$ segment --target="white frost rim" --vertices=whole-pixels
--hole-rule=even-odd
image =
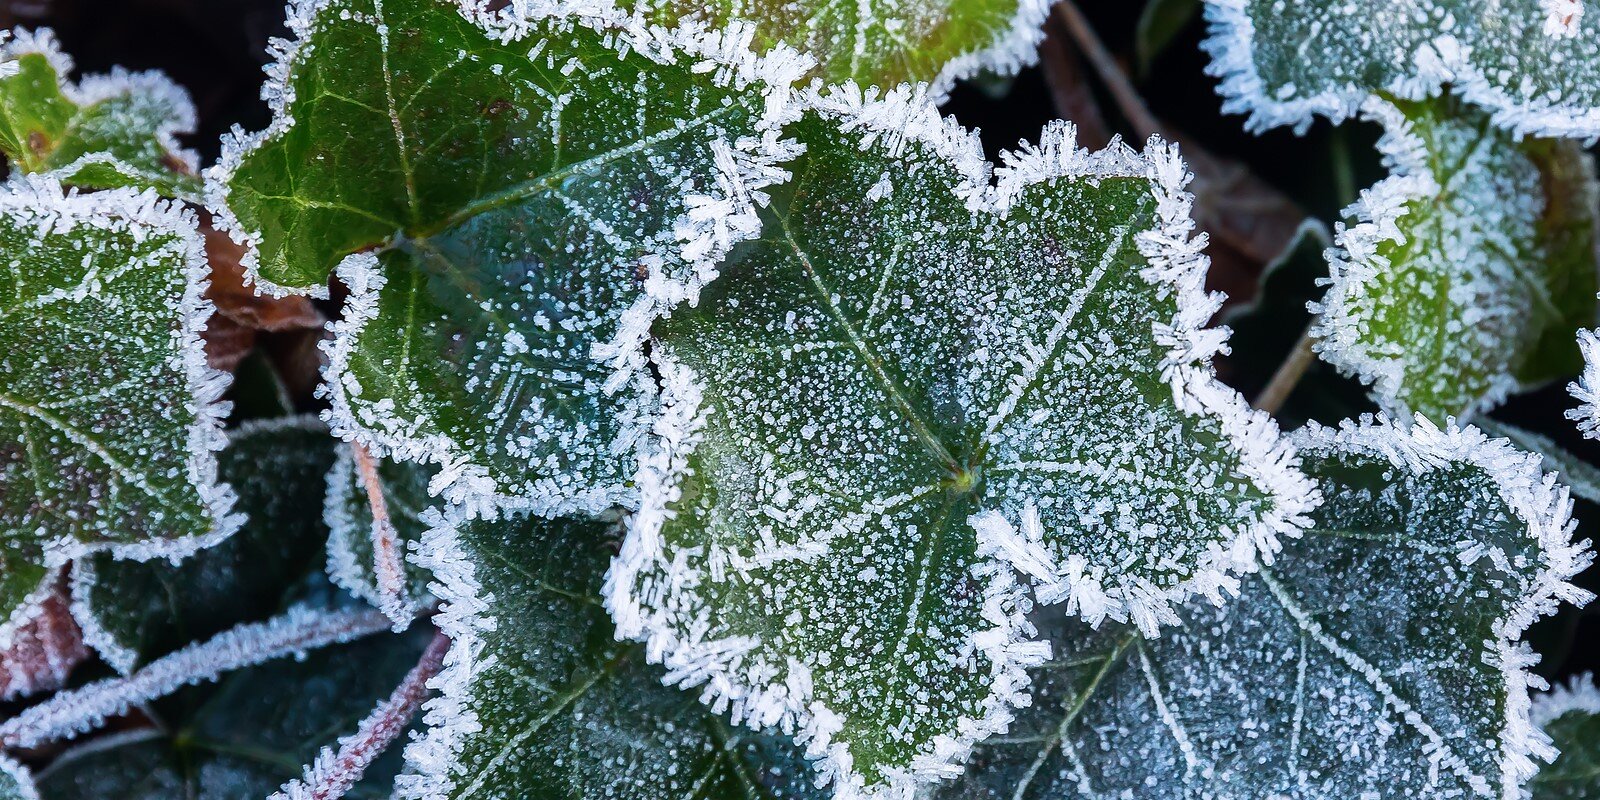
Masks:
[[[223,398],[232,376],[207,365],[201,336],[215,310],[205,293],[209,285],[209,270],[194,213],[171,201],[159,198],[153,190],[118,189],[84,194],[64,189],[51,175],[31,175],[8,182],[0,192],[0,214],[38,226],[64,230],[80,225],[106,230],[149,228],[149,235],[169,235],[184,261],[185,288],[177,307],[176,359],[184,374],[186,386],[185,409],[194,419],[187,432],[187,476],[212,520],[211,532],[160,541],[84,544],[64,537],[45,544],[46,562],[53,566],[89,552],[108,551],[124,559],[179,558],[224,540],[239,528],[244,518],[232,510],[237,497],[230,486],[218,480],[216,454],[227,444],[222,422],[232,407]],[[91,288],[85,285],[60,297],[72,301],[87,295]]]
[[[934,741],[907,769],[890,775],[886,786],[867,787],[845,746],[831,739],[840,726],[838,714],[813,698],[808,675],[750,661],[751,641],[706,640],[707,611],[673,595],[690,591],[697,580],[681,557],[667,554],[661,530],[681,492],[679,482],[705,423],[700,387],[692,372],[659,346],[652,355],[663,383],[663,410],[650,441],[642,448],[637,479],[641,509],[629,519],[629,534],[608,573],[604,593],[620,637],[644,641],[648,659],[668,667],[667,683],[704,687],[701,700],[753,727],[775,726],[794,733],[840,800],[871,797],[910,798],[923,783],[958,774],[974,743],[1009,726],[1012,707],[1030,703],[1027,667],[1044,659],[1048,644],[1031,641],[1034,631],[1025,618],[1026,597],[1011,567],[1031,573],[1016,556],[1010,524],[981,514],[972,520],[984,554],[993,555],[977,568],[988,582],[984,595],[985,617],[996,626],[975,636],[973,646],[990,658],[993,690],[980,716],[961,720],[956,729]],[[802,102],[861,138],[861,148],[881,146],[895,155],[914,142],[954,168],[963,179],[953,190],[974,213],[1005,213],[1028,186],[1058,177],[1136,177],[1150,179],[1160,207],[1156,229],[1139,235],[1139,249],[1151,261],[1142,276],[1178,296],[1178,318],[1155,326],[1156,339],[1168,349],[1161,366],[1179,407],[1187,413],[1216,415],[1241,456],[1245,471],[1279,501],[1271,517],[1208,556],[1190,580],[1174,588],[1130,597],[1122,612],[1151,624],[1171,616],[1169,605],[1198,591],[1220,600],[1220,591],[1238,586],[1230,571],[1245,572],[1277,549],[1277,536],[1297,533],[1317,495],[1269,416],[1249,409],[1240,397],[1215,379],[1209,360],[1225,343],[1227,329],[1204,329],[1221,298],[1204,292],[1204,239],[1191,240],[1190,196],[1182,191],[1189,177],[1173,148],[1153,139],[1145,157],[1118,143],[1095,155],[1076,148],[1074,129],[1064,122],[1046,127],[1041,144],[1006,156],[996,184],[974,133],[939,115],[922,87],[903,86],[884,94],[848,85],[827,90],[808,90]],[[799,548],[787,557],[812,558],[826,549],[826,541]],[[751,682],[749,674],[791,675],[784,684]],[[651,573],[665,573],[665,580],[645,580]],[[1101,591],[1109,614],[1112,593]],[[1073,590],[1083,593],[1081,574]]]
[[[1407,426],[1380,416],[1345,421],[1336,429],[1310,423],[1291,437],[1304,453],[1358,453],[1385,460],[1399,468],[1420,472],[1453,463],[1467,464],[1482,470],[1497,485],[1501,498],[1528,527],[1528,536],[1538,543],[1540,560],[1537,575],[1510,614],[1494,623],[1495,638],[1486,644],[1495,651],[1485,659],[1503,672],[1507,721],[1500,734],[1502,796],[1508,800],[1520,798],[1521,784],[1538,770],[1533,758],[1550,761],[1557,755],[1548,736],[1531,721],[1529,687],[1544,688],[1545,682],[1528,670],[1540,659],[1520,638],[1530,625],[1542,617],[1555,613],[1563,602],[1582,607],[1594,596],[1568,582],[1594,560],[1587,540],[1573,542],[1572,502],[1567,488],[1559,484],[1555,473],[1543,473],[1541,456],[1520,451],[1504,439],[1492,439],[1472,426],[1441,428],[1420,414]]]
[[[1253,133],[1290,124],[1302,134],[1318,114],[1336,123],[1355,115],[1373,91],[1353,84],[1288,101],[1273,99],[1254,61],[1255,25],[1247,9],[1249,0],[1206,0],[1205,14],[1210,30],[1202,48],[1214,58],[1206,73],[1222,80],[1218,90],[1224,99],[1223,112],[1249,114],[1245,127]],[[1411,75],[1397,77],[1381,90],[1406,99],[1421,100],[1438,94],[1445,84],[1467,100],[1490,111],[1495,124],[1521,135],[1590,139],[1600,138],[1600,108],[1566,104],[1533,98],[1517,98],[1504,89],[1494,86],[1473,62],[1471,48],[1451,34],[1442,33],[1414,54]],[[1526,8],[1536,12],[1535,3],[1527,0]],[[1560,69],[1552,64],[1544,68]]]
[[[946,63],[937,76],[932,79],[928,90],[930,99],[934,104],[943,104],[957,81],[975,76],[986,71],[1002,76],[1010,76],[1038,62],[1038,47],[1045,35],[1045,24],[1055,0],[1017,0],[1017,7],[1007,27],[998,33],[995,39],[983,49],[957,56]]]
[[[0,772],[12,779],[20,794],[19,800],[40,800],[31,771],[24,765],[8,756],[0,755]]]
[[[1542,730],[1559,717],[1571,712],[1577,712],[1592,715],[1600,714],[1600,687],[1596,686],[1594,673],[1583,673],[1571,677],[1567,683],[1554,685],[1550,690],[1533,696],[1530,717],[1531,723]]]
[[[1578,343],[1584,359],[1584,367],[1577,380],[1569,384],[1568,391],[1581,403],[1578,407],[1565,411],[1566,418],[1575,421],[1578,427],[1587,438],[1600,438],[1600,331],[1582,330],[1577,335]]]

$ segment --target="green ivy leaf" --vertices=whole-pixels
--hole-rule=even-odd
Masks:
[[[798,750],[781,738],[735,731],[721,718],[700,707],[693,696],[665,686],[638,646],[617,643],[599,593],[603,573],[620,535],[618,522],[515,516],[492,521],[464,519],[458,506],[447,518],[431,511],[420,560],[439,577],[445,606],[437,621],[454,642],[438,681],[443,695],[427,705],[427,735],[406,748],[408,770],[398,783],[401,798],[479,798],[488,795],[544,800],[602,796],[616,800],[736,799],[743,800],[803,799],[817,796]]]
[[[174,136],[193,133],[197,116],[187,93],[159,72],[130,73],[119,69],[108,74],[88,76],[75,85],[66,79],[73,68],[71,59],[59,49],[50,30],[16,31],[14,39],[0,47],[0,150],[21,173],[51,172],[63,183],[88,189],[125,188],[152,188],[165,196],[198,202],[202,193],[196,154],[178,146]]]
[[[666,31],[606,21],[556,3],[524,15],[489,19],[464,13],[453,0],[309,0],[296,4],[289,22],[299,38],[283,52],[268,92],[277,113],[268,131],[229,143],[216,173],[214,205],[253,249],[244,261],[252,280],[268,290],[324,294],[329,271],[344,257],[338,275],[352,290],[326,369],[335,433],[400,459],[443,464],[434,488],[452,501],[493,496],[544,512],[599,510],[628,498],[632,446],[653,403],[653,387],[639,373],[638,345],[652,316],[695,295],[729,242],[751,234],[760,187],[782,174],[772,165],[789,151],[776,137],[785,103],[765,86],[786,86],[806,64],[791,54],[759,61],[718,35]]]
[[[384,604],[378,584],[373,543],[373,515],[367,490],[358,474],[351,448],[341,447],[326,480],[325,523],[329,531],[327,542],[327,572],[333,583],[380,609]],[[388,516],[393,526],[401,555],[413,550],[427,527],[420,517],[430,502],[427,487],[437,468],[415,463],[376,459],[378,475]],[[405,595],[411,612],[419,612],[429,604],[431,574],[407,559]]]
[[[219,422],[226,405],[215,402],[227,387],[227,376],[206,367],[199,337],[212,308],[204,298],[206,268],[193,215],[147,194],[118,190],[85,195],[67,194],[49,177],[25,176],[0,189],[0,251],[9,254],[0,271],[0,566],[0,619],[23,617],[51,567],[75,556],[105,549],[127,558],[177,557],[224,538],[239,526],[232,489],[217,481],[216,451],[224,444]]]
[[[1440,430],[1420,416],[1410,429],[1369,419],[1334,430],[1312,424],[1294,436],[1307,469],[1326,498],[1303,537],[1292,541],[1222,609],[1195,602],[1182,611],[1183,624],[1151,640],[1130,629],[1091,632],[1076,621],[1061,620],[1053,634],[1057,660],[1035,673],[1035,701],[1008,736],[981,745],[971,770],[945,797],[972,797],[985,789],[1023,800],[1082,795],[1177,799],[1199,793],[1211,798],[1506,797],[1535,769],[1531,757],[1548,757],[1548,743],[1528,722],[1528,667],[1538,659],[1519,639],[1529,624],[1564,601],[1583,603],[1589,595],[1565,582],[1588,564],[1587,542],[1573,543],[1567,492],[1539,470],[1539,460],[1469,428]]]
[[[1397,417],[1418,411],[1441,423],[1448,416],[1467,417],[1495,404],[1513,390],[1577,372],[1582,363],[1574,333],[1597,320],[1596,289],[1600,281],[1600,244],[1595,237],[1600,205],[1592,158],[1573,142],[1516,139],[1453,100],[1391,103],[1374,97],[1363,113],[1384,125],[1387,134],[1379,144],[1394,174],[1369,190],[1346,213],[1354,222],[1338,231],[1332,251],[1328,294],[1312,311],[1322,314],[1313,331],[1324,359],[1370,384],[1379,403]]]
[[[896,92],[880,100],[846,91],[811,99],[814,109],[789,129],[807,149],[764,217],[762,237],[737,248],[698,305],[657,323],[652,344],[668,407],[639,477],[642,505],[609,581],[608,604],[624,635],[646,639],[675,682],[707,684],[706,695],[751,725],[795,729],[841,797],[883,790],[907,794],[918,783],[953,772],[970,742],[1005,727],[1011,706],[1026,701],[1025,665],[1043,656],[1022,616],[1027,603],[1009,565],[1028,574],[1044,602],[1062,602],[1092,621],[1130,619],[1153,633],[1192,592],[1218,599],[1276,538],[1301,524],[1312,493],[1272,423],[1214,380],[1209,361],[1227,333],[1202,328],[1219,302],[1200,288],[1207,264],[1193,240],[1184,167],[1170,147],[1154,141],[1143,157],[1120,144],[1093,156],[1076,148],[1069,125],[1047,127],[1042,145],[1008,156],[996,189],[975,138],[913,94]]]
[[[1552,742],[1559,755],[1529,780],[1526,786],[1532,800],[1593,800],[1600,797],[1600,691],[1595,688],[1593,675],[1585,673],[1574,677],[1565,685],[1557,685],[1553,690],[1533,696],[1531,720]]]
[[[158,728],[102,737],[66,751],[37,776],[40,800],[171,800],[176,797],[203,800],[256,800],[267,797],[314,759],[319,749],[354,730],[364,716],[391,692],[417,660],[432,631],[419,630],[405,636],[376,636],[350,644],[310,651],[303,659],[281,659],[230,674],[217,686],[189,687],[153,706]],[[397,747],[378,760],[345,798],[367,800],[387,799],[402,762]]]
[[[74,614],[87,639],[101,657],[124,674],[192,642],[205,640],[244,621],[260,621],[283,609],[289,587],[299,584],[313,565],[326,535],[319,512],[325,474],[333,462],[334,439],[317,419],[302,417],[249,423],[230,433],[228,446],[219,456],[220,475],[239,492],[237,509],[248,516],[241,530],[219,544],[196,552],[180,562],[119,560],[103,552],[75,562],[73,572]]]
[[[1489,4],[1467,0],[1356,0],[1332,4],[1323,0],[1208,0],[1206,10],[1212,33],[1203,47],[1215,58],[1208,71],[1223,80],[1224,111],[1251,115],[1246,126],[1256,131],[1290,123],[1303,132],[1318,113],[1336,121],[1355,115],[1371,93],[1389,93],[1417,101],[1440,93],[1443,86],[1491,112],[1496,125],[1520,134],[1591,139],[1600,134],[1600,14],[1583,13],[1583,3],[1524,2]]]
[[[941,0],[917,4],[880,0],[849,2],[763,0],[753,3],[736,0],[637,0],[620,4],[638,10],[651,19],[670,23],[689,18],[719,29],[736,23],[748,26],[753,45],[761,52],[782,44],[813,57],[817,64],[808,74],[832,85],[848,82],[887,89],[906,83],[929,83],[937,99],[942,98],[956,81],[983,73],[1009,75],[1035,62],[1049,6],[1044,0]]]

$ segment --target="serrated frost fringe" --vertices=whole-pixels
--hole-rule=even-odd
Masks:
[[[64,540],[46,544],[47,559],[53,566],[88,552],[108,551],[120,558],[144,561],[160,557],[177,559],[226,539],[239,529],[244,516],[233,511],[237,496],[229,485],[218,480],[217,453],[227,445],[223,425],[232,404],[222,399],[231,382],[231,375],[208,366],[201,336],[216,308],[204,295],[209,286],[209,269],[195,214],[178,203],[160,198],[153,190],[116,189],[85,194],[65,189],[51,175],[27,175],[9,181],[0,193],[0,215],[24,216],[40,225],[65,226],[85,225],[108,230],[123,226],[146,226],[175,236],[181,243],[185,264],[185,289],[178,307],[177,343],[188,392],[184,403],[194,419],[187,432],[186,476],[212,517],[212,530],[205,534],[154,542],[90,545]]]
[[[0,744],[10,748],[25,748],[85,733],[136,704],[164,696],[184,686],[217,679],[222,673],[324,646],[346,642],[388,628],[388,619],[376,611],[322,611],[298,606],[266,622],[239,625],[202,643],[194,644],[155,661],[128,677],[106,679],[56,695],[0,723]]]
[[[371,763],[404,731],[427,692],[427,684],[440,668],[449,640],[439,633],[429,645],[417,665],[405,676],[400,685],[361,722],[356,732],[340,739],[337,751],[323,746],[313,763],[304,769],[302,778],[288,782],[267,800],[336,800],[343,797],[360,780]]]
[[[1238,587],[1229,570],[1243,573],[1278,549],[1277,537],[1303,529],[1317,494],[1268,415],[1250,410],[1238,395],[1215,380],[1209,359],[1223,347],[1228,331],[1203,328],[1221,300],[1204,292],[1204,237],[1191,241],[1190,198],[1182,189],[1189,179],[1174,149],[1153,139],[1146,157],[1117,142],[1095,155],[1077,149],[1071,124],[1051,124],[1038,146],[1007,154],[997,176],[974,133],[937,112],[924,87],[904,86],[885,92],[849,85],[804,91],[803,106],[838,119],[842,129],[860,135],[863,148],[878,145],[897,155],[910,143],[927,149],[958,171],[962,183],[952,189],[974,213],[1005,213],[1030,185],[1060,177],[1136,177],[1149,179],[1158,201],[1158,224],[1139,238],[1139,249],[1151,263],[1142,276],[1178,296],[1179,316],[1154,332],[1169,350],[1161,365],[1182,410],[1219,417],[1249,476],[1278,500],[1270,517],[1206,557],[1193,578],[1176,588],[1128,592],[1114,598],[1103,589],[1093,601],[1080,576],[1071,578],[1069,591],[1089,613],[1120,613],[1151,629],[1172,615],[1167,605],[1197,591],[1220,601],[1220,592]],[[703,687],[702,701],[752,727],[779,727],[796,735],[840,800],[883,796],[909,799],[920,784],[958,774],[974,743],[1009,726],[1012,708],[1030,703],[1026,668],[1046,658],[1047,645],[1031,641],[1033,630],[1024,617],[1029,604],[1012,568],[1036,578],[1049,569],[1048,558],[1028,560],[1010,524],[996,514],[972,518],[984,554],[994,557],[976,568],[985,580],[984,615],[995,627],[979,634],[973,645],[990,659],[993,691],[981,716],[962,720],[955,732],[934,742],[907,772],[890,775],[886,791],[866,788],[844,745],[831,741],[841,724],[836,714],[811,697],[810,677],[797,665],[788,665],[786,683],[761,682],[781,670],[747,661],[753,641],[704,639],[707,612],[684,598],[699,579],[682,558],[668,563],[661,531],[704,422],[700,389],[692,371],[658,348],[653,357],[663,386],[663,408],[636,475],[641,509],[629,519],[629,534],[607,575],[604,594],[620,637],[644,641],[648,660],[667,666],[669,684]],[[664,582],[641,581],[650,571],[663,571]]]
[[[120,674],[129,675],[136,666],[138,655],[136,651],[118,642],[116,638],[101,622],[93,607],[91,592],[98,580],[92,559],[84,558],[73,561],[70,570],[71,614],[82,632],[84,641],[108,664]]]
[[[1555,685],[1547,691],[1533,695],[1529,715],[1530,723],[1542,730],[1558,718],[1570,712],[1578,712],[1591,715],[1600,714],[1600,687],[1596,686],[1594,673],[1586,673],[1570,676],[1567,683]]]
[[[1565,411],[1566,417],[1574,421],[1587,438],[1600,438],[1600,336],[1600,332],[1588,330],[1578,331],[1577,338],[1584,361],[1584,368],[1576,381],[1569,384],[1569,391],[1580,403],[1579,407]]]
[[[1275,100],[1267,90],[1254,61],[1255,26],[1246,8],[1250,0],[1206,0],[1205,15],[1210,30],[1201,48],[1213,57],[1205,72],[1221,80],[1218,90],[1224,99],[1222,111],[1249,115],[1244,127],[1255,133],[1290,124],[1298,135],[1305,132],[1318,114],[1336,124],[1357,114],[1373,92],[1351,84],[1319,94],[1288,100]],[[1450,91],[1489,111],[1495,124],[1520,136],[1526,135],[1593,140],[1600,135],[1600,108],[1567,105],[1545,98],[1516,98],[1491,84],[1471,60],[1471,50],[1450,33],[1442,33],[1413,56],[1413,74],[1396,78],[1381,90],[1405,99],[1420,100],[1438,95],[1448,83]]]
[[[1484,658],[1503,672],[1507,721],[1499,736],[1502,769],[1500,793],[1505,800],[1521,798],[1521,784],[1536,772],[1535,758],[1550,761],[1557,755],[1548,736],[1531,721],[1529,688],[1545,688],[1544,680],[1528,670],[1540,659],[1520,637],[1536,620],[1556,612],[1563,602],[1583,607],[1594,595],[1568,582],[1593,562],[1588,540],[1572,541],[1576,523],[1571,519],[1572,501],[1554,473],[1543,473],[1540,456],[1518,450],[1505,440],[1491,438],[1472,426],[1460,427],[1453,422],[1443,429],[1419,413],[1409,425],[1397,424],[1385,416],[1365,416],[1359,421],[1345,420],[1337,430],[1310,423],[1292,436],[1303,452],[1356,452],[1388,460],[1391,464],[1417,473],[1454,463],[1467,464],[1482,470],[1497,485],[1501,498],[1528,527],[1528,534],[1539,546],[1538,572],[1510,613],[1493,624],[1494,639],[1487,643],[1495,651]]]
[[[15,784],[20,794],[19,800],[40,800],[32,774],[26,766],[6,755],[0,755],[0,772],[10,777]]]

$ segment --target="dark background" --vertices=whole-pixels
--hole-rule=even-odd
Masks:
[[[1221,114],[1215,80],[1203,74],[1209,58],[1198,48],[1206,30],[1196,0],[1154,0],[1143,2],[1083,3],[1094,34],[1132,81],[1140,102],[1184,148],[1192,165],[1207,151],[1232,179],[1206,199],[1230,225],[1204,224],[1217,242],[1222,227],[1234,226],[1258,242],[1285,239],[1285,223],[1307,215],[1331,227],[1341,209],[1385,174],[1372,147],[1379,134],[1374,126],[1352,122],[1336,127],[1319,121],[1302,137],[1282,128],[1259,136],[1245,133],[1241,117]],[[268,124],[267,109],[258,97],[270,37],[284,35],[282,0],[0,0],[0,27],[52,27],[81,72],[101,72],[113,66],[163,70],[191,92],[199,113],[199,131],[187,141],[208,165],[217,156],[219,135],[235,124],[252,131]],[[1082,144],[1099,147],[1106,135],[1119,134],[1142,146],[1136,112],[1119,103],[1082,55],[1088,42],[1068,34],[1059,12],[1052,18],[1041,64],[1009,80],[983,79],[958,86],[944,110],[980,130],[990,156],[1036,137],[1044,123],[1061,115],[1080,123]],[[1222,321],[1234,327],[1233,352],[1219,363],[1219,373],[1249,397],[1260,390],[1309,321],[1302,303],[1321,294],[1313,281],[1327,272],[1315,243],[1301,247],[1271,278],[1264,293],[1256,289],[1269,255],[1214,245],[1213,283],[1243,301],[1257,294],[1260,308],[1237,303]],[[1537,671],[1554,680],[1600,667],[1600,602],[1590,611],[1568,609],[1538,624],[1528,637],[1545,657]],[[1600,462],[1600,443],[1582,439],[1562,413],[1575,404],[1561,380],[1512,399],[1491,416],[1546,435],[1593,462]],[[1328,424],[1371,409],[1359,386],[1316,363],[1279,415],[1287,428],[1309,418]],[[1600,507],[1578,502],[1579,537],[1600,539]],[[1577,581],[1591,590],[1600,589],[1600,570],[1592,569]]]

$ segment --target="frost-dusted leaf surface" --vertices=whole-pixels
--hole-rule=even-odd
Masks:
[[[41,577],[44,564],[82,551],[108,549],[136,558],[183,553],[236,527],[231,490],[216,483],[214,450],[221,445],[214,399],[226,386],[226,377],[205,368],[197,333],[209,308],[199,297],[204,267],[192,216],[153,198],[121,190],[68,198],[52,180],[34,177],[11,182],[0,200],[0,332],[0,560],[5,566],[0,584],[0,614],[11,614]]]
[[[1224,111],[1250,113],[1249,126],[1258,130],[1290,123],[1303,130],[1317,113],[1337,120],[1354,115],[1369,94],[1382,91],[1417,100],[1439,92],[1442,83],[1494,113],[1497,124],[1519,132],[1553,136],[1592,137],[1600,134],[1600,13],[1579,13],[1566,35],[1547,32],[1548,4],[1535,0],[1489,3],[1474,0],[1355,0],[1333,3],[1322,0],[1208,0],[1207,13],[1213,33],[1205,46],[1216,58],[1209,71],[1223,79]]]
[[[1471,414],[1494,404],[1516,388],[1574,373],[1582,363],[1574,337],[1578,328],[1594,324],[1600,254],[1596,225],[1600,220],[1593,159],[1572,142],[1530,139],[1521,142],[1491,125],[1486,117],[1452,100],[1391,103],[1374,98],[1364,112],[1387,128],[1380,146],[1395,174],[1370,190],[1346,213],[1355,220],[1338,234],[1331,262],[1331,288],[1317,309],[1322,314],[1314,331],[1325,359],[1371,384],[1376,398],[1393,414],[1423,413],[1441,423],[1446,416]]]
[[[1526,715],[1527,668],[1533,655],[1516,639],[1531,620],[1554,610],[1555,600],[1583,601],[1585,593],[1563,584],[1589,560],[1571,541],[1565,494],[1540,476],[1537,460],[1472,430],[1443,432],[1420,420],[1410,435],[1386,424],[1364,424],[1339,433],[1314,427],[1296,437],[1305,466],[1326,497],[1302,538],[1291,541],[1221,609],[1196,601],[1181,611],[1183,622],[1151,641],[1124,627],[1093,632],[1074,620],[1051,623],[1055,660],[1035,672],[1035,706],[1021,712],[1011,732],[982,744],[967,775],[940,798],[998,797],[1041,800],[1073,796],[1188,798],[1508,797],[1533,767],[1528,757],[1540,747]]]
[[[376,574],[372,533],[373,516],[367,490],[360,476],[350,447],[341,447],[327,478],[327,493],[324,517],[329,533],[327,543],[327,570],[330,578],[344,589],[376,606],[382,606]],[[386,509],[394,529],[402,559],[420,539],[427,527],[420,515],[432,503],[426,489],[437,468],[411,462],[397,462],[387,459],[375,459]],[[406,579],[406,596],[418,607],[429,595],[430,573],[407,558],[404,564]]]
[[[24,767],[8,757],[0,757],[0,800],[35,800],[36,792],[30,772]]]
[[[1531,711],[1532,721],[1547,735],[1560,753],[1552,763],[1543,766],[1527,785],[1532,800],[1594,800],[1600,797],[1600,691],[1595,688],[1593,675],[1585,673],[1572,678],[1568,684],[1556,686],[1548,692],[1535,695]]]
[[[776,191],[760,238],[737,248],[697,304],[657,323],[652,344],[672,396],[655,459],[639,479],[644,500],[612,577],[610,605],[625,633],[651,640],[677,678],[734,697],[735,718],[797,725],[837,778],[838,793],[907,791],[962,757],[958,743],[1002,727],[1031,658],[1021,597],[1003,557],[1034,577],[1040,597],[1097,620],[1109,615],[1155,629],[1172,601],[1194,591],[1212,594],[1302,511],[1309,488],[1276,448],[1275,430],[1210,380],[1208,351],[1221,341],[1194,329],[1216,309],[1198,290],[1205,263],[1187,244],[1187,198],[1177,194],[1181,169],[1166,148],[1154,144],[1148,161],[1123,147],[1092,156],[1074,149],[1069,129],[1051,128],[1041,149],[1013,157],[997,200],[972,187],[986,167],[969,135],[903,95],[867,105],[840,93],[789,129],[808,148],[791,182]],[[671,422],[698,401],[705,418],[698,445],[680,466],[686,425]]]
[[[391,691],[417,659],[428,639],[424,630],[401,636],[380,635],[356,643],[313,651],[304,660],[282,659],[231,674],[218,685],[189,688],[155,705],[153,711],[168,731],[113,735],[103,743],[89,742],[65,753],[38,777],[41,800],[102,800],[113,797],[128,800],[262,800],[299,772],[324,747],[355,728],[361,718]],[[390,796],[393,778],[402,764],[398,747],[380,759],[347,797],[357,800],[381,800]]]
[[[717,797],[732,800],[800,800],[817,796],[798,750],[785,740],[736,729],[698,704],[694,695],[662,685],[660,669],[647,664],[639,646],[616,642],[598,589],[620,532],[618,523],[520,516],[441,527],[429,533],[423,558],[442,579],[448,606],[441,619],[455,642],[443,676],[444,696],[428,706],[429,737],[407,748],[408,767],[400,796],[490,800],[561,800],[604,796],[616,800],[686,800]],[[494,599],[476,619],[469,614],[491,594]]]
[[[273,88],[280,112],[272,129],[231,147],[218,174],[221,196],[212,204],[235,215],[233,227],[257,244],[255,271],[269,286],[319,293],[342,256],[382,245],[384,250],[344,260],[340,276],[354,292],[330,353],[336,431],[407,459],[446,463],[445,493],[453,499],[490,493],[519,496],[542,510],[604,507],[622,496],[639,415],[652,400],[645,380],[603,393],[616,365],[595,358],[594,347],[616,344],[614,355],[632,350],[655,308],[692,295],[720,248],[750,225],[746,194],[777,139],[762,133],[767,106],[758,85],[740,82],[767,70],[749,58],[708,72],[693,71],[701,57],[566,17],[512,17],[494,34],[448,0],[310,0],[296,4],[290,19],[301,37],[279,66],[288,81]],[[555,6],[529,14],[564,14]]]
[[[0,61],[11,61],[16,71],[0,79],[0,150],[11,164],[25,173],[54,171],[63,183],[85,188],[153,188],[165,196],[196,200],[202,192],[194,154],[177,146],[174,135],[192,133],[196,115],[186,92],[157,72],[131,73],[120,70],[104,75],[90,76],[75,84],[67,80],[73,64],[57,47],[49,30],[23,34],[0,48]]]
[[[832,85],[852,80],[859,85],[891,88],[905,82],[927,82],[944,92],[957,80],[983,72],[1009,74],[1036,61],[1035,49],[1042,36],[1048,4],[1040,0],[934,0],[916,3],[870,0],[859,2],[829,2],[825,0],[712,0],[641,0],[619,4],[666,22],[689,18],[720,27],[737,20],[753,27],[753,45],[762,50],[780,42],[813,57],[817,63],[810,74]]]
[[[322,523],[321,503],[336,441],[314,417],[254,422],[230,434],[228,447],[219,456],[220,473],[240,494],[236,510],[249,515],[241,530],[219,544],[194,553],[176,565],[166,560],[135,562],[101,553],[78,562],[74,568],[76,611],[92,643],[106,660],[125,672],[192,642],[204,640],[238,623],[263,619],[284,608],[288,590],[318,565],[326,530]]]

